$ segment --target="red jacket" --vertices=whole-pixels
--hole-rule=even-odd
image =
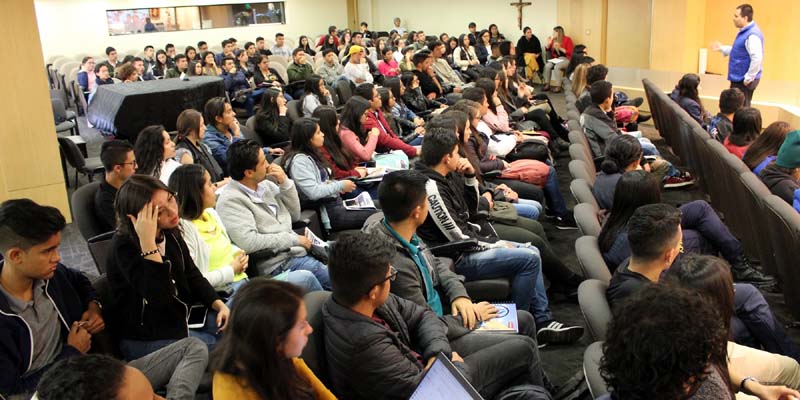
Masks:
[[[355,168],[355,163],[349,167],[351,169],[342,169],[337,166],[333,158],[330,154],[325,147],[319,149],[322,156],[326,159],[330,166],[332,170],[332,174],[335,180],[341,180],[350,177],[354,177],[359,178],[360,176],[359,172]]]
[[[410,158],[417,156],[417,149],[407,144],[401,140],[395,132],[393,132],[382,111],[378,109],[377,113],[373,112],[368,113],[366,120],[362,127],[365,133],[376,127],[381,133],[379,137],[377,149],[381,150],[401,150]]]
[[[572,40],[569,36],[564,35],[562,42],[562,47],[566,52],[566,59],[570,59],[572,55],[574,47],[574,44]],[[557,58],[560,56],[553,50],[552,46],[546,48],[551,58]]]

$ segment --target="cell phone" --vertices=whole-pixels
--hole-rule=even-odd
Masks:
[[[188,321],[188,328],[193,329],[199,329],[204,327],[206,321],[207,313],[207,308],[202,305],[194,305],[190,307]]]
[[[358,207],[358,201],[355,199],[346,199],[348,200],[344,200],[344,205],[347,207]]]

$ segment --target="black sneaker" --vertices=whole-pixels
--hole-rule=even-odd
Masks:
[[[537,331],[537,341],[540,346],[544,344],[570,344],[576,342],[582,337],[584,330],[583,326],[569,326],[554,320],[547,323]]]
[[[555,217],[554,224],[557,229],[563,230],[578,229],[576,222],[571,214],[566,214],[565,216],[559,217]]]
[[[775,284],[775,278],[765,274],[760,271],[753,266],[747,257],[742,256],[731,266],[731,270],[734,281],[739,282],[744,282],[753,284],[757,286],[759,285],[772,286]]]

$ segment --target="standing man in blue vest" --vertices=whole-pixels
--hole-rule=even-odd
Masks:
[[[742,4],[737,7],[734,14],[733,22],[739,31],[732,46],[722,45],[718,42],[712,42],[710,46],[712,50],[722,52],[724,56],[729,56],[728,79],[731,83],[731,88],[739,88],[745,95],[745,102],[744,106],[749,107],[755,90],[761,78],[764,49],[764,37],[759,27],[753,20],[753,7],[748,4]]]

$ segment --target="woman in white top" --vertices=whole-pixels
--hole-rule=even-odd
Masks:
[[[221,219],[213,207],[216,205],[216,188],[211,181],[209,172],[201,164],[189,164],[178,167],[170,178],[169,184],[170,190],[176,193],[178,201],[178,213],[181,218],[179,225],[181,233],[195,264],[203,275],[216,290],[228,292],[230,298],[241,285],[247,281],[248,255],[232,243],[223,224]],[[275,278],[288,281],[301,287],[307,291],[322,290],[318,280],[310,271],[286,271]]]
[[[470,80],[474,81],[478,79],[479,75],[475,68],[480,62],[470,42],[469,35],[463,34],[459,36],[458,41],[459,45],[453,51],[453,63],[465,74],[469,76]]]
[[[316,108],[322,105],[334,105],[332,97],[325,84],[323,78],[319,75],[313,74],[305,82],[303,101],[303,117],[311,117]]]
[[[168,184],[169,178],[173,171],[182,164],[193,163],[193,160],[190,154],[184,154],[179,162],[174,159],[176,154],[174,141],[173,143],[168,133],[162,125],[151,125],[141,130],[138,135],[134,147],[134,151],[137,162],[137,174],[143,174],[152,176],[160,179],[164,184]]]

